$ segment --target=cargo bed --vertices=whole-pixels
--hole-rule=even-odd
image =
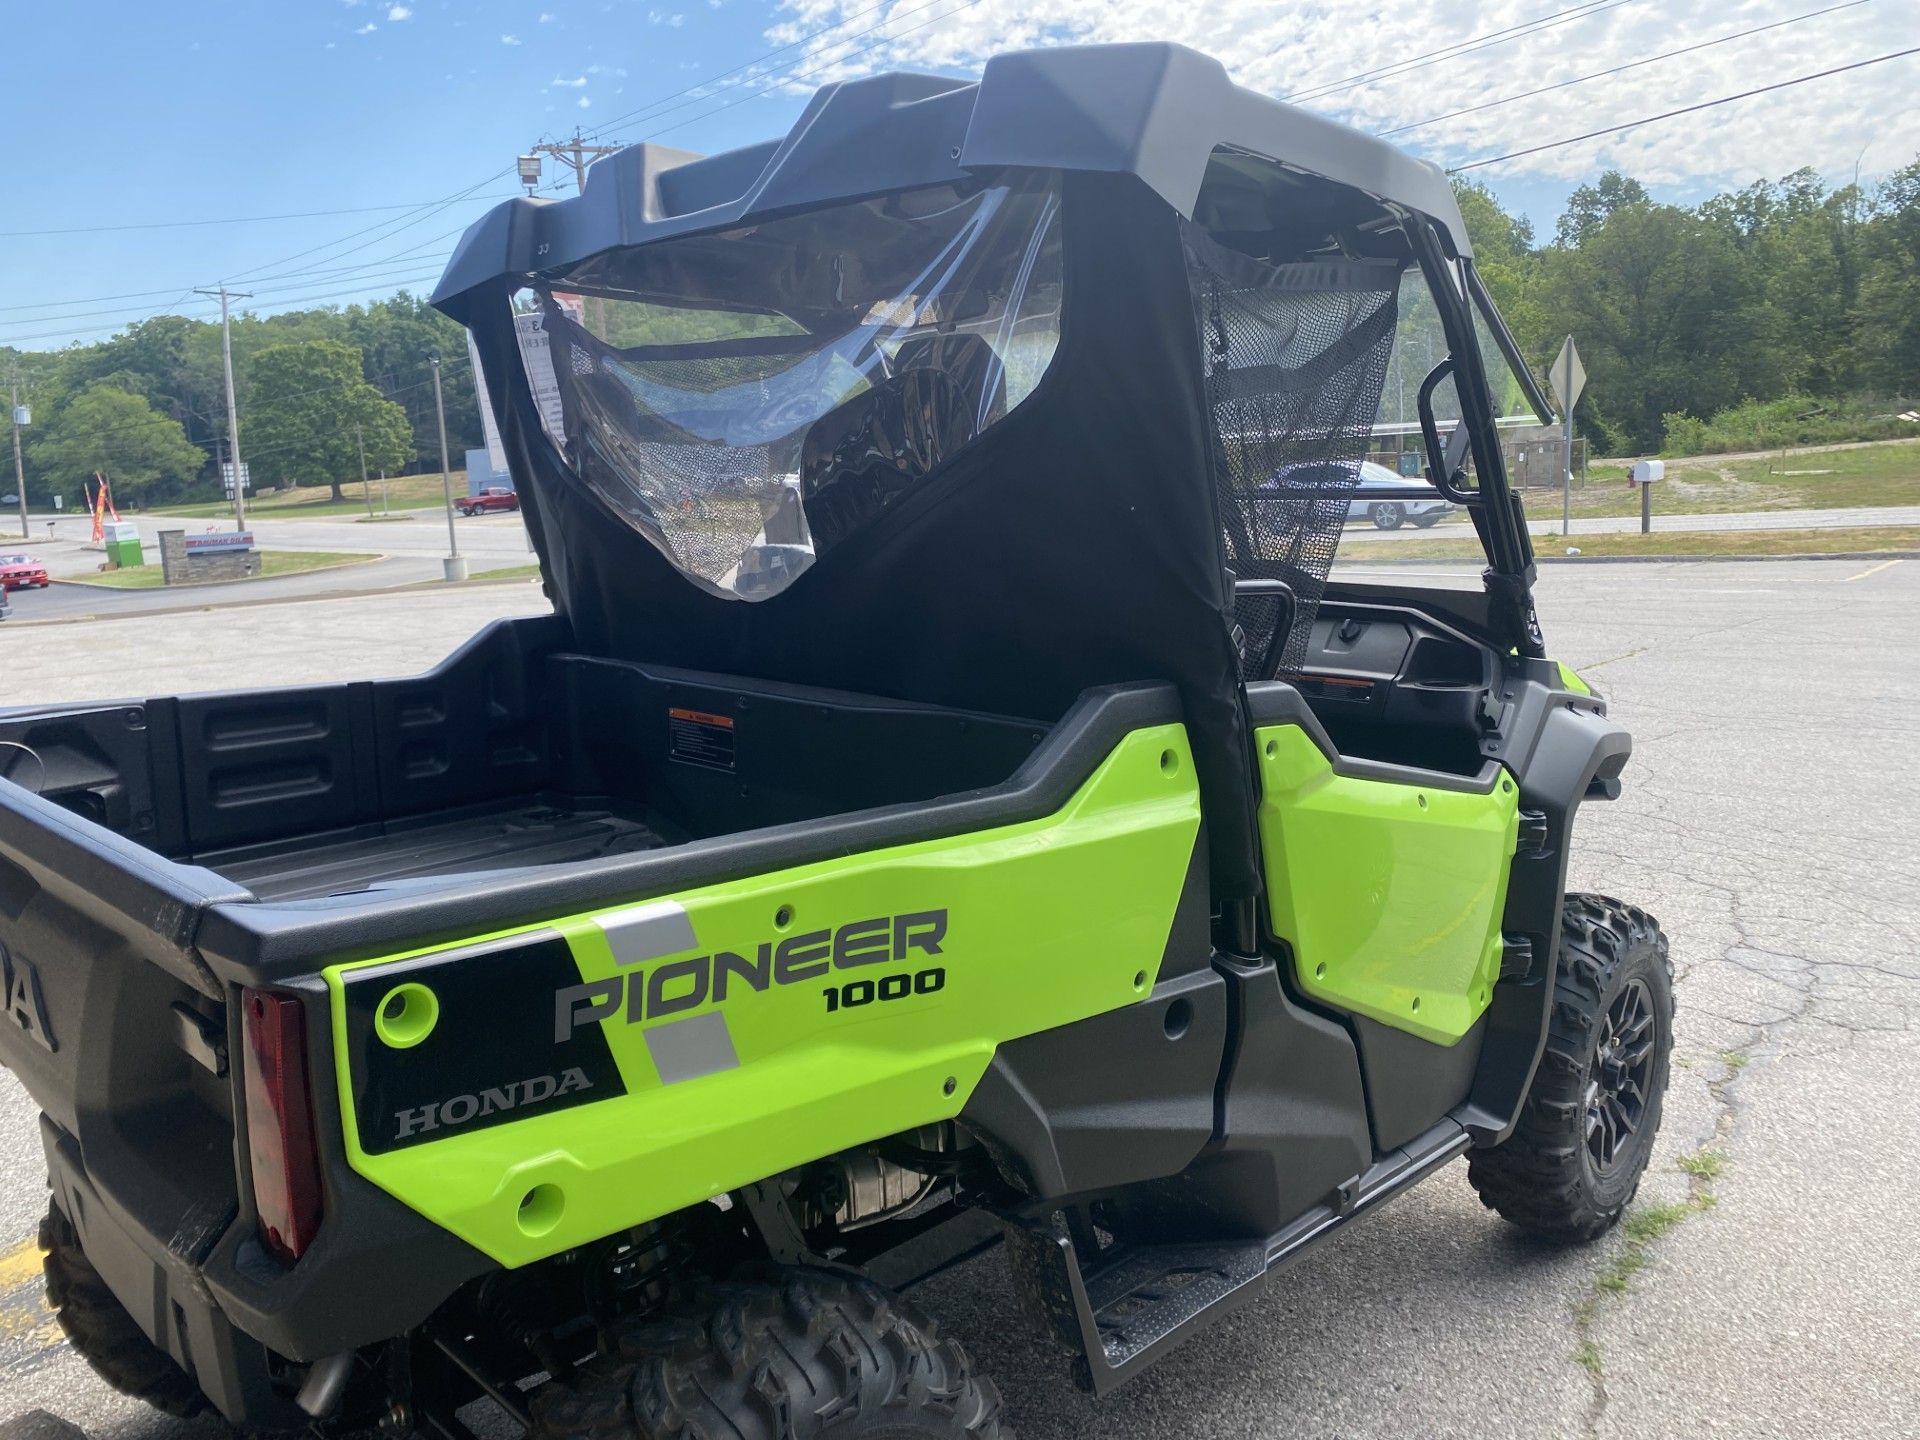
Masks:
[[[570,863],[638,853],[674,843],[686,837],[642,806],[547,795],[456,814],[395,822],[371,834],[309,837],[202,858],[202,863],[267,902],[345,895],[396,882]]]
[[[547,617],[496,624],[427,676],[404,679],[0,712],[10,779],[165,860],[198,866],[268,905],[463,882],[463,876],[579,865],[722,836],[981,790],[1007,781],[1045,736],[1048,725],[826,690],[625,663],[571,652],[565,621]]]

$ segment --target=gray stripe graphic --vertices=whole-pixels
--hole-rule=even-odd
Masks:
[[[686,909],[676,902],[661,900],[594,917],[595,922],[604,932],[617,962],[623,966],[697,949],[698,942]]]
[[[724,1014],[718,1011],[710,1011],[699,1015],[650,1027],[643,1032],[650,1054],[664,1084],[672,1084],[736,1068],[740,1065]]]

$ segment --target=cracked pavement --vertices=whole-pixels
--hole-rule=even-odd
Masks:
[[[1646,1248],[1622,1295],[1597,1288],[1629,1244],[1619,1233],[1583,1251],[1555,1252],[1527,1242],[1480,1207],[1456,1165],[1285,1270],[1259,1301],[1207,1330],[1133,1385],[1097,1405],[1070,1387],[1065,1362],[1017,1329],[1002,1261],[992,1255],[931,1282],[919,1294],[999,1382],[1022,1440],[1101,1436],[1912,1436],[1920,1425],[1919,1249],[1911,1238],[1920,1185],[1910,1161],[1920,1132],[1920,1061],[1910,1041],[1920,994],[1920,851],[1911,822],[1920,811],[1920,561],[1548,567],[1539,596],[1550,647],[1602,690],[1637,737],[1622,799],[1581,812],[1571,884],[1627,897],[1655,912],[1670,935],[1677,976],[1677,1055],[1662,1135],[1640,1204],[1713,1200]],[[181,1440],[224,1433],[153,1417],[111,1395],[50,1338],[30,1280],[9,1293],[9,1241],[29,1235],[43,1203],[31,1110],[9,1078],[0,1081],[0,1424],[40,1410],[114,1440]],[[364,671],[351,637],[406,603],[410,621],[379,626],[387,645],[412,644],[422,664],[466,632],[489,605],[527,605],[497,594],[331,602],[317,634],[295,605],[249,612],[253,644],[299,635],[306,678]],[[173,660],[179,684],[232,680],[220,653],[203,648]],[[5,638],[32,670],[32,645],[77,637],[57,626]],[[1677,1161],[1708,1149],[1725,1157],[1719,1174],[1690,1178]],[[1593,1365],[1575,1359],[1584,1333]]]

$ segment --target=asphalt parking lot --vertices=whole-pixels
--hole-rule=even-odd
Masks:
[[[1605,692],[1638,739],[1621,800],[1583,810],[1572,883],[1644,903],[1667,927],[1679,976],[1676,1069],[1662,1138],[1634,1229],[1574,1254],[1530,1246],[1480,1207],[1457,1165],[1287,1270],[1260,1301],[1204,1334],[1130,1388],[1096,1405],[1071,1388],[1064,1363],[1018,1331],[1001,1260],[990,1255],[927,1286],[920,1295],[999,1382],[1023,1440],[1092,1436],[1886,1436],[1920,1432],[1920,1250],[1911,1239],[1920,1183],[1910,1159],[1920,1132],[1920,1059],[1912,1043],[1920,999],[1920,763],[1920,561],[1546,566],[1539,599],[1550,648]],[[169,617],[28,628],[0,635],[0,703],[389,673],[430,663],[487,615],[539,608],[532,586],[496,586]],[[114,1440],[179,1440],[223,1434],[216,1425],[168,1422],[114,1397],[62,1348],[40,1300],[31,1234],[45,1203],[32,1111],[9,1077],[0,1081],[0,1438],[52,1417]]]

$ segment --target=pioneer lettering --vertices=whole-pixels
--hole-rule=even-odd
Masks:
[[[948,910],[941,909],[856,920],[832,929],[820,929],[760,942],[750,954],[727,950],[667,961],[644,971],[637,968],[617,976],[563,988],[555,992],[554,1043],[565,1043],[584,1025],[604,1022],[623,1010],[626,1023],[662,1019],[711,1003],[723,1004],[742,987],[753,992],[818,979],[832,970],[901,962],[913,953],[940,956],[948,928]]]
[[[581,1069],[571,1067],[558,1076],[541,1076],[472,1094],[457,1095],[428,1105],[400,1111],[396,1115],[396,1140],[404,1140],[443,1128],[456,1128],[479,1118],[543,1103],[556,1097],[592,1088],[593,1083]]]

